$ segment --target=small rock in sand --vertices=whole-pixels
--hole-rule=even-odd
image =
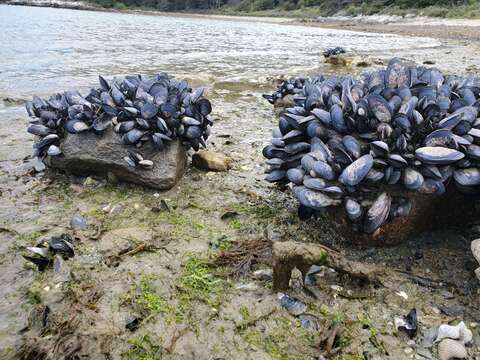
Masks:
[[[209,151],[203,150],[196,153],[192,156],[192,165],[201,170],[214,171],[228,171],[231,167],[231,159],[224,155],[225,154]]]

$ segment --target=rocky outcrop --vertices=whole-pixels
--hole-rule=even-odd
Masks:
[[[398,217],[388,221],[372,234],[368,234],[355,230],[351,223],[345,215],[344,207],[340,206],[330,209],[328,213],[337,234],[354,244],[359,244],[381,246],[398,244],[418,236],[423,232],[450,226],[460,226],[469,224],[479,217],[475,205],[475,198],[467,197],[456,190],[455,186],[450,186],[445,194],[441,196],[428,195],[406,190],[399,187],[389,187],[384,189],[393,197],[400,196],[408,199],[412,206],[409,216]]]
[[[122,144],[119,136],[110,128],[101,136],[88,132],[72,135],[68,134],[62,141],[60,145],[62,155],[54,157],[48,157],[45,162],[49,166],[70,173],[83,176],[96,175],[112,180],[113,179],[145,186],[161,190],[166,190],[172,188],[184,174],[187,159],[186,150],[178,141],[172,142],[162,151],[155,150],[150,142],[146,142],[139,148]],[[136,167],[130,167],[123,158],[128,155],[128,149],[140,154],[146,159],[153,161],[153,168],[147,169]]]

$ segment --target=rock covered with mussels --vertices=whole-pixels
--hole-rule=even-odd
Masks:
[[[299,201],[299,217],[308,219],[328,207],[343,205],[347,216],[356,228],[367,233],[373,233],[391,218],[409,215],[412,205],[409,198],[389,190],[402,186],[407,190],[434,195],[443,195],[448,185],[453,184],[463,193],[475,195],[480,189],[480,78],[472,76],[465,77],[445,75],[437,69],[404,65],[399,59],[393,58],[386,69],[365,73],[358,79],[348,76],[322,76],[292,79],[281,84],[275,94],[263,96],[271,103],[287,95],[294,96],[295,106],[284,110],[280,115],[278,128],[273,129],[271,143],[262,150],[267,160],[267,181],[284,184],[291,183],[294,195]]]
[[[110,82],[99,75],[100,88],[92,89],[85,97],[75,90],[56,94],[45,100],[35,96],[32,101],[26,102],[26,110],[32,119],[27,131],[39,137],[34,146],[34,155],[42,159],[48,156],[62,156],[60,141],[67,134],[76,134],[90,131],[100,136],[111,127],[118,134],[123,144],[139,147],[145,142],[151,142],[154,148],[161,152],[170,141],[179,140],[187,147],[198,151],[201,146],[206,147],[205,141],[208,137],[213,123],[210,115],[212,108],[210,101],[204,97],[204,88],[192,90],[186,80],[177,81],[163,72],[151,77],[136,75],[114,80]],[[124,159],[128,166],[148,169],[155,165],[151,161],[130,150],[125,150]]]

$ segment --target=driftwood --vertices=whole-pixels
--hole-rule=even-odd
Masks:
[[[273,286],[274,290],[279,291],[285,290],[288,288],[292,270],[296,268],[301,272],[304,279],[311,265],[325,265],[330,267],[341,273],[347,274],[352,277],[365,281],[373,283],[379,283],[379,270],[375,266],[349,260],[337,252],[322,245],[301,243],[292,241],[278,242],[273,244]]]

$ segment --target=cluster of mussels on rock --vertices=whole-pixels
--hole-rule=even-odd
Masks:
[[[399,59],[393,58],[386,69],[365,73],[358,79],[347,76],[321,76],[291,79],[282,83],[274,94],[263,96],[271,103],[287,95],[293,95],[295,106],[284,110],[280,115],[278,125],[272,132],[271,144],[262,149],[268,166],[266,180],[282,184],[292,183],[292,192],[299,202],[299,218],[308,219],[326,208],[342,204],[354,227],[367,233],[374,233],[386,220],[409,215],[411,203],[407,197],[391,195],[393,187],[402,185],[407,189],[425,194],[442,195],[449,184],[453,182],[460,191],[469,194],[480,191],[480,117],[480,77],[445,76],[439,69],[404,65]]]
[[[100,88],[90,90],[89,94],[84,97],[77,90],[67,91],[62,94],[56,94],[45,100],[35,96],[32,101],[26,103],[27,112],[32,119],[27,132],[39,136],[39,140],[34,143],[34,156],[43,159],[47,156],[58,156],[62,154],[60,142],[66,133],[75,134],[90,131],[100,135],[110,127],[120,134],[123,144],[140,147],[144,142],[150,141],[157,150],[162,151],[168,142],[178,139],[188,148],[192,148],[196,151],[202,146],[206,146],[205,141],[208,137],[213,123],[210,115],[212,108],[210,101],[203,96],[205,89],[199,88],[193,91],[185,80],[177,81],[163,72],[151,77],[136,75],[114,80],[110,83],[99,75]],[[149,160],[145,159],[130,150],[125,158],[128,165],[136,167],[150,168],[154,164]]]

